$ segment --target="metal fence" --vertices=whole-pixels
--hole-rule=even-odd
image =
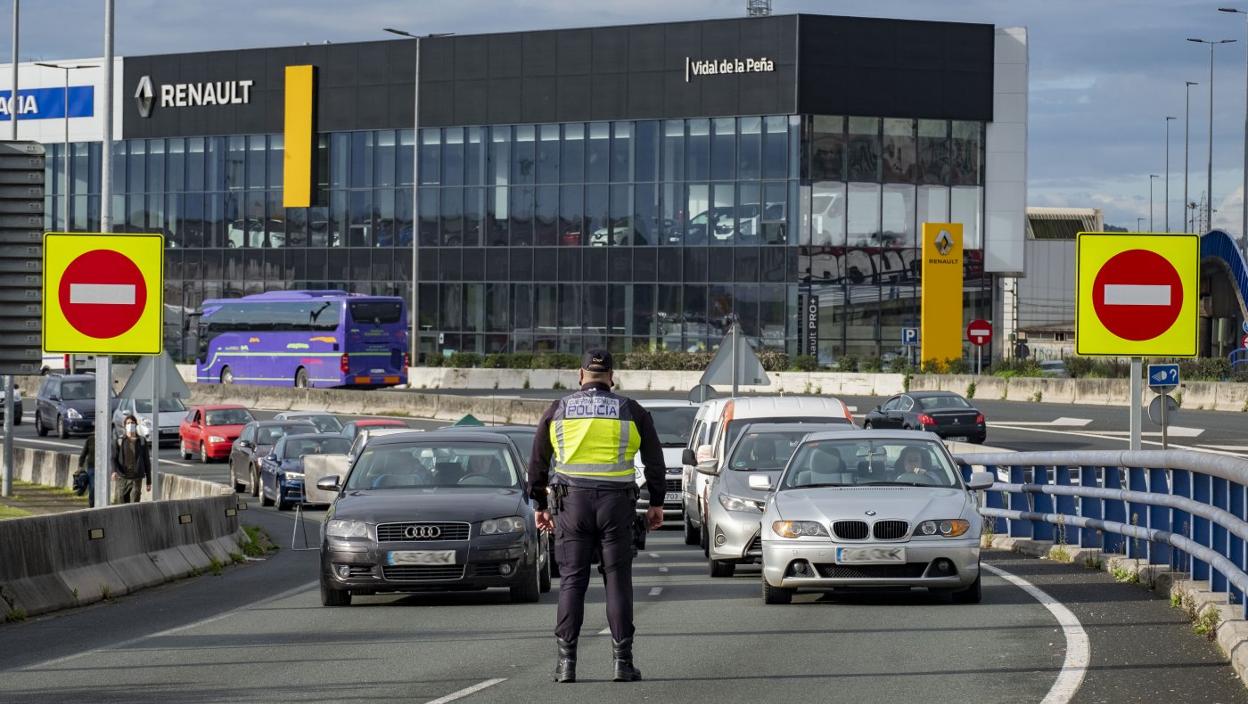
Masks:
[[[961,455],[957,459],[967,480],[973,468],[983,467],[997,478],[996,483],[982,494],[981,512],[997,534],[1104,550],[1190,574],[1193,580],[1208,580],[1212,591],[1228,593],[1231,602],[1243,605],[1248,619],[1248,602],[1243,598],[1248,589],[1248,522],[1244,522],[1248,498],[1248,459],[1183,450],[1153,451],[1092,451],[992,453]]]

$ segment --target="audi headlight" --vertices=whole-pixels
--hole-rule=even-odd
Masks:
[[[76,409],[71,407],[66,409],[66,416],[71,419],[82,419],[82,414]]]
[[[302,472],[287,471],[284,473],[287,480],[298,480],[302,481],[305,476]]]
[[[775,521],[772,525],[773,532],[781,537],[793,539],[803,537],[830,537],[825,527],[820,523],[813,521]]]
[[[367,523],[361,521],[347,520],[329,520],[326,525],[326,535],[330,537],[339,538],[369,538],[369,528]]]
[[[762,513],[766,504],[762,501],[723,494],[719,494],[718,499],[719,503],[727,510],[741,512]]]
[[[482,522],[480,530],[481,535],[492,535],[523,532],[527,526],[523,517],[515,516],[497,519],[489,519]]]
[[[217,436],[213,435],[208,438],[209,442],[214,443],[222,443],[226,442],[226,438],[221,436]]]
[[[970,527],[970,522],[962,519],[944,519],[942,520],[929,520],[921,522],[916,528],[915,534],[922,536],[958,537],[966,533]]]

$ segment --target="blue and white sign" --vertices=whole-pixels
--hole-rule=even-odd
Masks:
[[[1177,388],[1180,382],[1179,364],[1170,364],[1150,364],[1147,368],[1147,379],[1150,389],[1159,394],[1165,394]]]
[[[911,327],[901,328],[901,342],[903,345],[910,346],[918,345],[920,340],[919,335],[919,329]]]
[[[66,90],[62,87],[46,87],[40,88],[19,89],[17,110],[20,120],[63,119],[66,115]],[[94,117],[94,86],[90,85],[68,87],[68,116],[72,118]],[[0,121],[10,121],[14,108],[10,90],[1,90],[0,95]]]
[[[1248,320],[1244,320],[1241,325],[1242,329],[1245,334],[1248,334]]]

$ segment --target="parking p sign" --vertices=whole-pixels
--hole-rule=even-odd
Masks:
[[[919,344],[919,328],[908,327],[901,330],[901,343],[905,346],[913,346]]]

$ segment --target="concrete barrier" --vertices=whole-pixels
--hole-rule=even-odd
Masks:
[[[157,480],[160,484],[162,500],[168,501],[172,500],[206,498],[221,496],[234,496],[235,493],[231,487],[219,483],[187,477],[176,474],[159,471]]]
[[[50,450],[43,450],[17,446],[14,450],[14,477],[19,480],[45,486],[68,489],[73,489],[73,474],[77,471],[78,454],[62,453]]]
[[[0,521],[0,608],[5,611],[0,620],[11,620],[106,599],[229,563],[243,538],[236,513],[237,500],[229,495],[212,498],[153,502]]]

